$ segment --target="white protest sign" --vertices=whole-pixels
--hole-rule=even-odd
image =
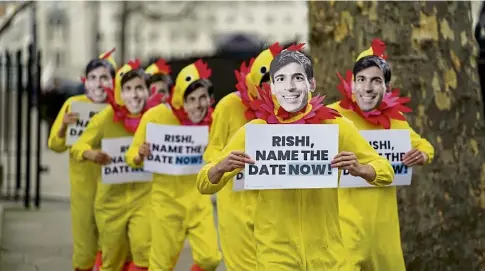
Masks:
[[[105,108],[108,104],[102,104],[86,102],[72,102],[70,112],[74,112],[79,114],[79,118],[75,124],[68,125],[66,137],[66,145],[69,146],[73,145],[79,138],[82,133],[87,126],[91,118],[96,114]]]
[[[128,183],[137,182],[146,182],[152,180],[152,173],[146,172],[139,168],[135,169],[128,166],[125,161],[125,154],[132,142],[133,138],[131,137],[120,137],[122,138],[104,139],[102,141],[102,150],[111,156],[112,160],[111,164],[102,167],[102,182],[106,184]]]
[[[208,126],[183,126],[163,125],[152,123],[147,123],[146,140],[150,145],[151,155],[144,160],[144,169],[147,171],[161,174],[176,175],[189,175],[198,174],[204,164],[202,157],[208,143],[208,138],[209,130]]]
[[[338,170],[331,168],[330,161],[338,154],[338,141],[339,129],[337,124],[327,124],[304,125],[298,124],[267,125],[247,124],[246,129],[246,136],[245,147],[246,153],[257,162],[253,165],[246,165],[244,173],[244,190],[280,189],[321,188],[338,188]]]
[[[233,179],[233,191],[239,191],[244,190],[244,179],[245,181],[244,175],[244,171],[240,171]]]
[[[412,176],[412,168],[409,168],[401,162],[405,153],[411,150],[410,130],[364,130],[360,133],[380,155],[390,161],[395,173],[395,175],[392,186],[410,185]],[[344,170],[341,175],[340,183],[340,187],[376,187],[359,177],[355,177],[349,174],[348,171]]]

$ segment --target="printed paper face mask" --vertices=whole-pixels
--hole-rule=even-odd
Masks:
[[[188,116],[190,120],[194,123],[198,123],[202,121],[205,117],[207,115],[208,109],[210,105],[210,98],[209,93],[207,88],[203,87],[199,87],[186,96],[184,103],[184,109]]]
[[[143,109],[145,105],[149,95],[149,93],[145,83],[143,79],[138,77],[136,77],[131,80],[127,82],[122,86],[121,93],[121,98],[124,104],[128,111],[132,114],[136,114],[140,113]]]
[[[381,102],[386,91],[386,86],[384,80],[384,76],[382,70],[375,66],[362,70],[356,74],[354,83],[353,84],[352,91],[355,97],[355,101],[363,112],[368,112],[373,110],[380,105]]]
[[[308,93],[310,90],[310,86],[303,66],[293,62],[292,62],[284,66],[274,73],[274,82],[271,83],[271,90],[281,107],[288,112],[296,112],[302,109],[308,102]]]
[[[109,71],[107,67],[98,67],[98,68],[91,70],[87,75],[85,82],[86,95],[95,103],[101,103],[105,101],[107,96],[104,88],[106,87],[111,88],[113,80]]]

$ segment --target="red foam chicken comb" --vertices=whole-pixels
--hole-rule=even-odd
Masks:
[[[171,73],[171,69],[169,65],[168,65],[164,59],[161,58],[155,62],[155,64],[159,70],[160,73],[169,74]]]
[[[140,59],[137,59],[133,60],[128,61],[127,65],[128,64],[132,69],[139,69],[141,65],[141,63]]]
[[[300,43],[298,44],[293,44],[286,49],[286,50],[291,51],[301,51],[303,48],[305,44],[306,43]]]
[[[273,44],[268,48],[273,56],[273,57],[279,54],[284,49],[278,44],[280,43],[276,42]]]
[[[115,52],[116,48],[114,48],[104,54],[102,57],[102,59],[106,59],[108,58]]]
[[[198,71],[200,80],[201,79],[207,79],[211,76],[212,72],[212,71],[205,62],[200,59],[193,63]]]
[[[373,55],[380,57],[387,60],[388,55],[384,55],[386,48],[386,44],[381,40],[377,38],[376,38],[372,41],[371,46],[373,53]]]

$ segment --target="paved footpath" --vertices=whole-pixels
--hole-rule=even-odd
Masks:
[[[34,209],[29,211],[22,208],[21,203],[17,204],[5,203],[5,210],[3,222],[3,228],[1,252],[0,257],[0,270],[5,271],[72,271],[71,264],[72,247],[69,202],[43,202],[42,208],[39,211]],[[190,248],[187,243],[181,255],[175,271],[188,271],[192,263]],[[224,271],[225,269],[222,264],[216,271]]]

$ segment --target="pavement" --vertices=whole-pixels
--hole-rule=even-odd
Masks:
[[[41,210],[34,209],[28,210],[24,209],[20,204],[9,202],[0,202],[0,206],[5,206],[5,212],[3,218],[3,239],[1,243],[0,266],[0,270],[5,271],[68,271],[72,270],[71,264],[72,246],[71,230],[69,202],[60,202],[48,201],[43,203]],[[175,271],[188,271],[193,263],[189,244],[186,242],[184,249],[181,254],[178,262]],[[223,263],[216,271],[225,271]]]

